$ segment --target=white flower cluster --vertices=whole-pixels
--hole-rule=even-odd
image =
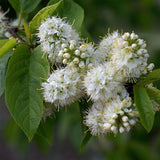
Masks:
[[[90,129],[92,134],[95,135],[104,134],[108,132],[112,132],[115,134],[130,130],[131,126],[135,125],[137,120],[138,114],[134,105],[130,97],[125,84],[128,83],[133,87],[133,82],[135,83],[137,79],[142,75],[153,70],[154,64],[147,65],[147,60],[149,56],[146,49],[145,50],[146,44],[142,39],[138,39],[138,35],[134,33],[126,33],[121,36],[118,32],[114,32],[114,33],[104,38],[100,44],[98,48],[98,53],[106,54],[106,60],[107,62],[94,68],[89,71],[84,79],[84,84],[87,93],[91,98],[94,102],[92,107],[88,111],[84,122]],[[133,90],[129,91],[133,93]]]
[[[62,44],[62,49],[60,50],[58,55],[61,59],[63,64],[65,64],[69,66],[70,67],[76,67],[82,70],[85,69],[90,69],[94,67],[92,66],[95,66],[97,62],[102,61],[102,57],[101,57],[97,54],[96,53],[94,47],[91,43],[87,43],[77,44],[78,43],[74,40],[71,40],[69,44]]]
[[[6,35],[7,28],[6,27],[6,22],[7,18],[5,16],[6,13],[3,13],[1,10],[1,6],[0,9],[0,37],[5,37]]]
[[[81,78],[79,73],[78,73],[76,68],[72,68],[72,69],[65,67],[67,68],[61,69],[59,69],[52,73],[47,80],[47,82],[42,83],[42,87],[44,88],[44,97],[45,101],[52,103],[57,107],[62,106],[62,107],[66,105],[70,104],[79,99],[82,95],[81,87],[82,89],[81,82]]]
[[[109,102],[103,104],[103,103],[99,101],[93,104],[93,105],[89,110],[86,116],[85,123],[90,129],[92,134],[95,135],[105,134],[109,132],[114,132],[112,133],[117,134],[118,132],[122,133],[126,131],[128,132],[131,128],[131,126],[135,125],[135,124],[138,119],[138,114],[134,107],[131,107],[132,103],[132,101],[130,97],[126,97],[124,100],[120,100],[120,99],[118,96],[117,98]]]
[[[139,78],[142,74],[146,74],[148,72],[152,71],[154,64],[152,64],[148,65],[147,62],[149,55],[146,49],[146,44],[144,40],[137,37],[139,36],[134,33],[131,33],[131,34],[127,32],[122,35],[117,32],[112,33],[114,34],[109,35],[103,39],[98,48],[98,50],[99,52],[104,54],[105,53],[109,59],[110,62],[114,65],[117,72],[121,72],[121,75],[127,80],[133,79],[135,78]]]
[[[96,50],[92,43],[85,43],[79,39],[78,34],[73,30],[71,26],[59,18],[54,17],[48,18],[43,22],[39,28],[39,33],[38,33],[43,51],[48,54],[50,61],[58,64],[63,68],[55,70],[49,77],[46,82],[42,83],[42,85],[44,92],[44,98],[46,102],[52,103],[57,107],[61,106],[62,107],[70,104],[80,99],[86,94],[89,96],[93,103],[90,109],[86,113],[84,123],[90,130],[93,135],[105,134],[109,132],[116,134],[119,132],[122,133],[130,130],[131,126],[135,125],[140,118],[133,102],[133,86],[140,76],[152,71],[154,64],[147,65],[147,60],[149,56],[146,49],[146,45],[145,41],[141,39],[134,33],[129,33],[119,34],[118,32],[114,32],[105,37],[100,43]]]
[[[38,36],[40,39],[40,41],[42,48],[43,51],[48,54],[48,56],[51,62],[55,63],[55,62],[59,63],[60,60],[58,56],[60,50],[63,43],[68,44],[71,40],[75,40],[78,41],[79,37],[78,33],[76,33],[74,29],[71,28],[73,27],[61,19],[56,17],[51,17],[53,18],[48,18],[40,25],[39,29]]]

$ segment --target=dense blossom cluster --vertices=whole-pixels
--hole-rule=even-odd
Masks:
[[[6,13],[3,13],[1,10],[1,5],[0,8],[0,37],[3,37],[7,35],[8,33],[7,34],[6,24],[7,18],[5,16]]]
[[[53,18],[48,18],[40,25],[39,29],[38,36],[40,39],[40,41],[42,48],[43,51],[48,54],[48,59],[49,57],[50,61],[54,63],[55,62],[59,63],[60,61],[58,54],[61,49],[61,47],[63,43],[67,44],[72,40],[78,41],[79,37],[78,32],[77,34],[73,28],[72,30],[72,26],[68,24],[60,18],[52,17]]]
[[[117,31],[104,37],[96,50],[93,44],[87,43],[79,39],[79,36],[71,26],[60,18],[52,17],[53,18],[48,18],[43,22],[39,28],[39,32],[38,34],[43,51],[47,54],[49,59],[52,63],[52,65],[58,63],[61,67],[51,73],[46,82],[42,83],[42,85],[44,92],[44,97],[45,101],[52,103],[57,107],[62,107],[70,104],[86,95],[92,100],[93,104],[86,112],[84,123],[90,130],[93,135],[105,134],[109,132],[116,134],[119,132],[122,133],[130,130],[131,126],[135,125],[139,118],[139,116],[134,103],[130,92],[126,86],[128,83],[132,88],[134,83],[142,76],[152,71],[154,64],[147,64],[147,60],[149,56],[146,48],[146,44],[144,40],[139,38],[134,32],[121,34]]]

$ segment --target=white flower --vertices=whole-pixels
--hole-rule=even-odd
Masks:
[[[81,45],[77,43],[77,45],[76,42],[71,40],[72,43],[70,43],[66,44],[64,50],[62,45],[63,53],[63,58],[66,58],[67,58],[67,64],[71,67],[70,63],[74,62],[72,63],[76,64],[73,66],[78,68],[85,73],[87,72],[87,69],[89,69],[98,64],[102,63],[103,61],[103,59],[100,54],[96,52],[94,47],[93,44],[89,43],[90,44],[82,42],[81,41]],[[82,61],[83,61],[83,64],[80,64],[78,63]],[[70,46],[74,44],[74,48],[73,48]],[[63,61],[63,59],[62,58],[62,63]],[[69,55],[71,56],[66,56]]]
[[[121,100],[117,97],[118,98],[114,99],[107,103],[99,102],[99,101],[93,104],[93,106],[86,112],[86,116],[84,122],[89,128],[90,129],[92,134],[94,135],[107,134],[108,132],[112,132],[117,135],[118,131],[121,133],[122,133],[126,131],[128,132],[130,130],[131,126],[135,125],[138,119],[139,114],[138,116],[136,109],[132,104],[131,98],[127,97],[125,99]],[[125,113],[123,114],[125,115],[121,115],[121,112]],[[130,115],[132,114],[133,116]]]
[[[122,78],[117,75],[119,74],[115,72],[114,68],[108,61],[107,63],[103,65],[99,65],[99,66],[94,68],[89,71],[84,79],[84,85],[86,89],[87,94],[91,97],[93,101],[101,100],[104,101],[104,102],[109,100],[110,98],[117,97],[117,94],[121,95],[123,97],[127,95],[127,92],[124,87],[121,81]]]
[[[70,25],[60,18],[54,17],[50,17],[52,18],[48,18],[43,22],[42,23],[39,28],[38,36],[40,39],[40,41],[42,48],[43,51],[48,54],[49,59],[54,63],[55,62],[59,62],[60,60],[58,56],[59,51],[61,50],[61,45],[63,49],[64,48],[65,48],[67,43],[68,44],[70,41],[72,42],[71,49],[73,49],[74,40],[78,42],[79,36],[72,27],[71,25]]]
[[[55,106],[65,106],[70,104],[77,100],[82,96],[81,85],[81,78],[79,74],[76,69],[65,68],[63,69],[59,69],[52,73],[48,79],[47,78],[47,82],[42,83],[42,86],[44,90],[44,98],[46,102],[54,103]]]

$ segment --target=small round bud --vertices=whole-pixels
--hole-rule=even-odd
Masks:
[[[85,58],[86,56],[85,52],[84,54],[83,52],[81,55],[81,58]]]
[[[85,66],[85,65],[83,61],[82,60],[79,64],[79,66],[82,70]]]
[[[154,64],[152,63],[150,64],[149,65],[147,68],[149,71],[152,71],[154,67]]]
[[[70,40],[70,44],[75,45],[76,45],[76,41],[74,40]]]
[[[80,51],[79,50],[75,50],[75,55],[79,56],[80,55]]]
[[[127,128],[126,126],[126,131],[129,132],[131,128],[129,125]]]
[[[72,44],[70,44],[69,49],[72,50],[76,47]]]
[[[58,56],[58,57],[62,57],[63,56],[63,52],[64,51],[60,50]]]
[[[132,44],[132,48],[134,49],[138,46],[136,44]]]
[[[115,122],[115,120],[114,119],[110,119],[109,122],[110,124],[114,124]]]
[[[67,45],[63,43],[61,46],[63,49],[67,47]]]
[[[143,54],[143,50],[141,49],[140,48],[137,52],[137,55],[140,56]]]
[[[132,119],[130,120],[129,121],[130,125],[135,125],[136,121]]]
[[[79,62],[79,59],[78,58],[74,58],[73,62],[76,64],[80,63]]]
[[[128,127],[130,125],[128,124],[130,123],[127,122],[123,123],[124,128],[125,127]]]
[[[142,49],[146,48],[146,44],[145,43],[142,45],[141,46]]]
[[[148,58],[149,56],[149,54],[145,54],[144,57]]]
[[[141,39],[138,39],[138,43],[139,45],[143,45],[144,43],[145,42]]]
[[[127,40],[130,35],[127,31],[126,33],[123,33],[125,34],[121,37],[125,40]]]
[[[67,59],[70,58],[70,54],[68,53],[66,53],[62,56]]]
[[[138,38],[138,35],[134,34],[136,33],[131,33],[131,39],[134,40]]]
[[[123,44],[124,47],[128,46],[128,42],[126,41],[124,41]]]
[[[115,134],[119,133],[118,132],[117,127],[116,126],[112,126],[111,129],[111,131]]]
[[[67,59],[63,59],[63,64],[67,64]]]
[[[66,52],[69,50],[66,48],[64,48],[63,51]]]
[[[74,65],[73,62],[69,63],[68,67],[69,66],[71,69]]]
[[[121,109],[121,111],[119,111],[119,113],[121,116],[125,114],[124,113]]]
[[[118,116],[115,112],[112,117],[112,119],[114,119],[118,118]]]
[[[86,51],[86,45],[82,45],[79,47],[80,51]]]
[[[122,133],[125,131],[124,127],[121,126],[119,129],[119,132]]]
[[[91,62],[88,66],[89,69],[92,69],[93,68],[93,64]]]
[[[107,123],[106,122],[103,126],[104,131],[105,130],[109,130],[111,126],[111,124]]]
[[[128,117],[127,116],[123,116],[122,119],[123,122],[127,122],[128,121]]]

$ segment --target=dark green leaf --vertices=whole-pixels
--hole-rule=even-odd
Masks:
[[[0,60],[0,96],[3,94],[4,90],[5,86],[4,88],[5,84],[5,76],[7,67],[7,63],[9,58],[11,54],[11,52],[9,52],[3,56]]]
[[[160,106],[160,90],[159,90],[155,88],[146,88],[148,94],[150,98],[151,99],[158,103]]]
[[[72,0],[63,0],[63,1],[60,5],[56,10],[56,12],[61,18],[66,17],[67,17],[68,22],[72,25],[74,26],[72,27],[78,31],[82,30],[81,29],[82,23],[83,23],[84,15],[84,10],[76,3]],[[48,4],[48,5],[52,5],[58,2],[60,0],[51,0]]]
[[[6,91],[5,93],[7,106],[12,116],[16,122],[21,128],[25,133],[29,139],[30,140],[31,140],[39,125],[42,116],[43,106],[43,96],[41,92],[41,86],[42,80],[47,78],[48,77],[49,69],[49,65],[46,56],[43,56],[43,54],[41,51],[40,47],[38,47],[31,52],[30,51],[25,45],[21,45],[16,48],[9,62],[6,76],[5,87]]]
[[[141,122],[145,129],[149,132],[152,128],[154,120],[154,114],[152,104],[145,88],[143,87],[138,87],[134,86],[134,99],[136,106],[137,109],[139,113]]]
[[[21,0],[8,0],[9,2],[15,10],[15,11],[20,12],[21,12]]]
[[[33,11],[37,6],[40,2],[42,0],[9,0],[10,3],[15,10],[20,13],[29,13]]]
[[[80,151],[82,151],[82,150],[87,144],[92,136],[89,130],[84,137],[83,137],[80,148]]]
[[[37,131],[37,134],[47,141],[48,144],[51,145],[52,145],[53,133],[54,124],[55,118],[51,117],[47,117],[46,120],[42,120]]]
[[[31,33],[34,33],[39,26],[43,20],[45,20],[50,14],[50,16],[54,14],[53,13],[57,10],[56,9],[60,4],[62,1],[60,1],[54,5],[48,6],[39,11],[33,18],[30,23],[29,26]]]
[[[82,23],[83,23],[84,15],[84,11],[78,4],[71,0],[64,0],[64,8],[63,17],[67,17],[67,18],[71,25],[72,24],[74,26],[72,27],[78,31],[82,30],[81,29]]]
[[[30,13],[31,12],[37,7],[41,0],[21,0],[21,7],[22,5],[21,9],[22,7],[22,12],[26,13]]]
[[[147,84],[154,83],[152,82],[160,80],[160,69],[157,69],[151,72],[147,75],[146,76],[144,79],[144,80],[141,81],[136,84],[138,86],[142,85],[140,86],[144,85],[143,86]]]

